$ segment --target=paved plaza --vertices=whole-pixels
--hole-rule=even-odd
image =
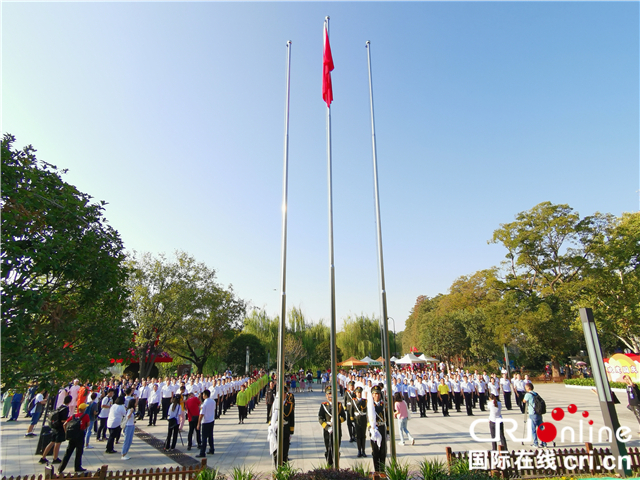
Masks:
[[[271,471],[273,463],[268,451],[266,416],[266,408],[263,401],[242,425],[239,425],[236,406],[214,424],[215,454],[207,457],[208,465],[220,468],[223,473],[229,473],[235,466],[246,466],[263,473]],[[415,464],[426,458],[444,457],[445,449],[449,445],[454,451],[491,449],[490,443],[476,443],[469,435],[471,421],[488,418],[488,413],[474,409],[475,417],[467,416],[463,409],[462,413],[452,412],[449,418],[429,411],[427,419],[414,414],[407,427],[415,439],[415,445],[397,446],[398,458]],[[572,427],[576,435],[575,441],[558,442],[558,447],[581,447],[588,439],[589,419],[594,420],[595,446],[608,446],[597,439],[597,430],[604,425],[599,408],[597,396],[587,389],[568,388],[561,384],[548,385],[540,384],[535,387],[547,403],[546,421],[551,421],[551,411],[557,407],[565,409],[565,418],[555,423],[559,433],[563,427]],[[318,409],[325,396],[317,390],[312,393],[296,394],[296,430],[291,439],[290,458],[294,467],[305,471],[324,464],[324,447],[322,430],[317,420]],[[165,454],[136,436],[129,453],[130,460],[122,461],[119,454],[104,454],[105,443],[90,440],[95,449],[85,450],[82,466],[95,471],[103,465],[108,465],[110,470],[137,469],[177,466],[176,457],[180,457],[183,464],[185,457],[179,453],[193,457],[199,453],[196,449],[186,451],[188,425],[181,434],[186,445],[177,444],[178,453],[173,456]],[[40,456],[35,454],[38,437],[24,437],[29,422],[21,415],[19,422],[7,422],[4,418],[0,424],[0,467],[2,475],[10,476],[44,473],[44,465],[38,463]],[[364,462],[372,469],[370,444],[367,440],[367,459],[357,458],[356,444],[348,442],[347,424],[343,424],[340,467],[347,467]],[[627,408],[626,393],[618,392],[620,404],[616,406],[621,425],[630,427],[633,437],[628,446],[640,447],[639,426],[634,416]],[[140,430],[164,441],[167,433],[167,423],[159,420],[157,427],[148,427],[146,418],[135,425]],[[512,411],[503,410],[503,417],[515,419],[518,423],[518,436],[522,435],[524,417],[515,405]],[[520,441],[512,441],[507,437],[509,450],[523,448]],[[488,423],[477,426],[478,435],[488,436]],[[567,414],[568,404],[575,404],[579,410],[574,414]],[[583,442],[579,437],[581,421],[583,426]],[[67,471],[73,472],[73,456]],[[63,444],[60,455],[64,455],[67,444]],[[590,412],[586,420],[582,415],[583,411]]]

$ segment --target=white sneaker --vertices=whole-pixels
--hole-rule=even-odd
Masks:
[[[84,447],[86,448],[84,449],[92,449],[95,447],[88,445]]]
[[[130,460],[130,457],[128,456],[123,456],[122,455],[121,460]]]
[[[411,445],[414,445],[415,444],[415,440],[413,437],[411,440]]]

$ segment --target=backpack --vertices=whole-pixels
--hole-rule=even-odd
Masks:
[[[50,425],[52,429],[59,430],[63,427],[63,423],[67,419],[69,414],[68,407],[63,405],[54,411],[51,417],[50,421]],[[63,419],[61,413],[66,409],[67,410],[66,414]]]
[[[72,419],[68,421],[67,426],[65,438],[68,440],[82,441],[84,437],[84,432],[81,428],[81,422],[86,414],[85,414],[80,417],[72,417]]]
[[[546,414],[546,404],[545,402],[540,395],[536,393],[532,396],[534,397],[533,403],[533,407],[534,413],[538,415],[542,415]]]

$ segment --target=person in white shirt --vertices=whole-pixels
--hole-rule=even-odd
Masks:
[[[107,427],[109,430],[109,436],[106,448],[106,453],[111,454],[116,453],[114,446],[115,441],[120,438],[122,417],[126,414],[126,410],[124,406],[124,399],[120,397],[115,400],[115,403],[109,410],[107,421]]]
[[[173,389],[168,377],[167,377],[161,390],[162,404],[162,415],[161,420],[165,420],[167,417],[168,411],[171,401],[173,394]]]
[[[426,408],[425,395],[426,393],[424,384],[422,383],[422,379],[420,375],[418,375],[417,380],[415,384],[415,388],[418,401],[418,404],[420,412],[420,417],[425,418],[426,416]]]
[[[172,398],[170,407],[168,410],[168,433],[164,447],[164,451],[170,451],[175,449],[178,434],[180,417],[182,413],[182,409],[180,405],[180,395],[176,395]]]
[[[213,454],[215,453],[213,432],[216,413],[216,401],[210,398],[211,394],[209,390],[206,390],[202,393],[204,400],[200,408],[200,415],[198,421],[197,430],[201,430],[201,441],[202,439],[200,454],[195,457],[197,458],[206,458],[206,453]],[[209,443],[210,450],[206,452],[207,443]]]
[[[140,385],[137,392],[138,402],[137,406],[138,412],[138,420],[143,420],[144,418],[148,402],[148,399],[152,389],[147,384],[146,380],[143,380]]]
[[[122,449],[122,460],[127,460],[131,459],[127,455],[132,443],[134,434],[135,426],[135,414],[134,416],[135,408],[135,399],[131,399],[127,405],[127,410],[125,416],[127,420],[124,431],[124,443]]]
[[[159,403],[161,398],[160,393],[158,390],[158,384],[154,384],[152,388],[148,398],[149,416],[149,422],[148,426],[155,426],[156,424],[159,407]]]
[[[501,413],[502,405],[495,395],[491,394],[489,396],[489,421],[491,437],[493,440],[496,436],[496,423],[499,431],[501,444],[504,451],[507,451],[507,445],[504,433],[504,426]],[[493,441],[492,444],[492,450],[497,450],[497,442]]]
[[[505,405],[507,410],[512,410],[511,393],[512,393],[511,384],[510,380],[507,377],[507,373],[503,373],[502,378],[500,381],[500,386],[504,395]]]

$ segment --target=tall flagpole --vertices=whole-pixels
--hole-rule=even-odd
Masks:
[[[331,117],[330,102],[328,102],[326,112],[327,134],[328,189],[329,235],[330,290],[331,300],[331,324],[330,333],[331,355],[331,374],[332,418],[333,454],[333,467],[339,469],[339,444],[340,440],[339,433],[341,427],[338,412],[337,368],[336,347],[336,320],[335,297],[335,278],[334,255],[333,230],[332,182],[332,165],[331,142]],[[325,19],[326,35],[328,39],[329,29],[329,15]]]
[[[382,322],[383,351],[385,356],[385,374],[387,398],[387,411],[389,423],[390,437],[390,452],[392,460],[396,458],[395,432],[394,425],[394,411],[392,397],[392,389],[389,348],[388,320],[383,256],[379,195],[376,143],[375,132],[372,79],[370,47],[370,41],[366,41],[366,46],[368,58],[370,104],[372,138],[373,166],[374,180],[375,205],[377,229],[377,242],[379,273],[379,281]]]
[[[289,110],[290,88],[290,71],[291,41],[287,41],[287,48],[286,92],[285,101],[285,124],[284,147],[283,190],[282,217],[282,241],[281,256],[282,260],[281,271],[281,312],[279,326],[278,359],[277,371],[278,389],[278,398],[280,403],[278,406],[278,429],[277,438],[278,442],[277,457],[277,466],[283,465],[283,411],[282,407],[284,400],[284,345],[286,313],[286,255],[287,233],[287,213],[288,191],[288,155],[289,133]]]

